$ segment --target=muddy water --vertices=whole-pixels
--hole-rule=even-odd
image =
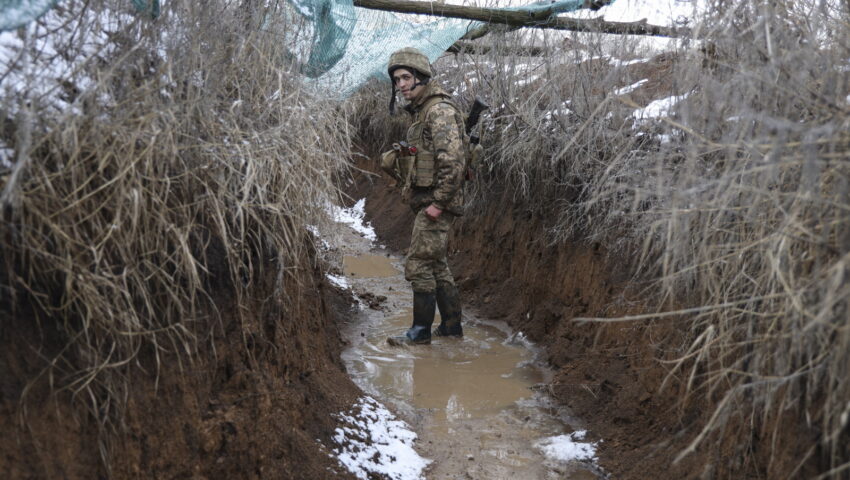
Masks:
[[[549,374],[536,361],[537,352],[518,335],[512,334],[506,325],[477,318],[469,312],[464,312],[465,336],[461,339],[434,339],[430,346],[392,347],[385,342],[388,336],[401,334],[411,325],[411,290],[401,274],[401,258],[350,248],[343,260],[345,274],[354,291],[387,297],[380,310],[366,309],[360,318],[353,319],[346,334],[352,344],[342,355],[350,374],[362,389],[395,408],[419,435],[417,450],[432,462],[426,474],[428,479],[602,479],[590,462],[560,462],[545,458],[535,443],[541,439],[574,431],[577,423],[564,408],[553,405],[546,396],[534,387],[546,381]]]
[[[400,273],[394,266],[391,259],[385,256],[381,256],[368,254],[364,254],[359,256],[353,256],[347,255],[343,257],[344,274],[348,277],[363,278],[379,278],[395,276]]]

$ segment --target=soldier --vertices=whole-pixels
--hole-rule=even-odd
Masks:
[[[414,296],[413,307],[413,325],[404,335],[388,338],[390,345],[429,344],[432,336],[431,328],[435,314],[435,303],[439,308],[442,323],[432,332],[434,336],[462,336],[460,297],[447,263],[447,240],[452,220],[463,213],[463,185],[465,169],[464,124],[463,117],[448,95],[432,78],[432,71],[426,55],[414,48],[402,48],[391,55],[387,69],[393,85],[390,107],[392,113],[397,89],[408,102],[405,108],[414,120],[407,133],[407,146],[385,153],[382,159],[382,167],[398,180],[402,187],[403,197],[415,213],[415,218],[411,242],[405,265],[405,278],[411,282]]]

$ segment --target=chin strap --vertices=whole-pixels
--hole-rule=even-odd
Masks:
[[[412,85],[411,90],[415,89],[419,86],[424,86],[428,84],[431,78],[427,77],[426,77],[422,80],[416,80],[418,81]]]
[[[396,89],[395,82],[393,82],[392,87],[391,96],[389,104],[389,111],[390,115],[394,114],[395,105],[396,101]]]

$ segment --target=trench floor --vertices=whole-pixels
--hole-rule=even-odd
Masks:
[[[384,249],[374,247],[371,242],[351,230],[342,233],[342,262],[345,278],[355,294],[364,300],[360,313],[350,319],[343,333],[350,344],[342,355],[349,374],[361,389],[394,409],[418,435],[416,450],[431,462],[425,474],[428,479],[564,479],[585,480],[606,478],[591,459],[567,460],[544,454],[548,439],[573,433],[581,429],[581,422],[572,416],[567,408],[554,403],[543,388],[551,375],[539,359],[541,352],[518,332],[513,332],[503,323],[477,317],[474,312],[464,311],[464,338],[435,338],[429,346],[393,347],[387,344],[386,337],[403,333],[410,325],[412,317],[412,293],[402,274],[403,259]]]

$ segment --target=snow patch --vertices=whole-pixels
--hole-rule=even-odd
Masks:
[[[672,26],[686,22],[697,12],[705,11],[707,2],[703,0],[676,0],[672,1],[644,0],[618,0],[595,11],[585,9],[563,14],[567,16],[577,18],[595,18],[600,17],[607,21],[620,22],[633,22],[645,19],[648,23],[653,25]]]
[[[330,250],[331,246],[323,237],[317,226],[313,225],[307,225],[306,228],[321,244],[320,246],[322,250],[326,251]]]
[[[535,443],[535,447],[539,448],[548,459],[560,462],[583,461],[595,461],[596,449],[598,442],[582,442],[576,441],[585,439],[586,432],[585,429],[568,434],[555,436],[542,439]]]
[[[346,425],[336,429],[333,441],[339,446],[333,450],[339,462],[358,478],[365,480],[381,475],[392,480],[417,480],[425,478],[423,472],[430,461],[418,455],[413,448],[417,436],[406,423],[398,419],[381,404],[369,396],[360,398],[348,414],[342,412],[336,416]]]
[[[635,90],[648,81],[648,79],[643,79],[633,84],[619,89],[614,92],[614,96],[624,95],[629,93]]]
[[[622,60],[611,57],[609,60],[610,64],[615,67],[621,67],[639,63],[646,63],[651,60],[648,58],[641,58],[629,60]]]
[[[330,282],[339,288],[344,289],[348,289],[350,285],[347,280],[346,277],[332,274],[328,273],[326,276]]]
[[[365,212],[365,198],[358,200],[351,208],[344,208],[333,205],[330,206],[330,213],[334,221],[348,225],[367,239],[373,242],[377,238],[374,230],[369,222],[364,222]]]
[[[667,116],[670,109],[681,101],[688,97],[689,93],[684,95],[667,97],[662,99],[654,100],[644,108],[635,110],[632,114],[633,117],[639,120],[643,120],[653,118],[657,118]]]

